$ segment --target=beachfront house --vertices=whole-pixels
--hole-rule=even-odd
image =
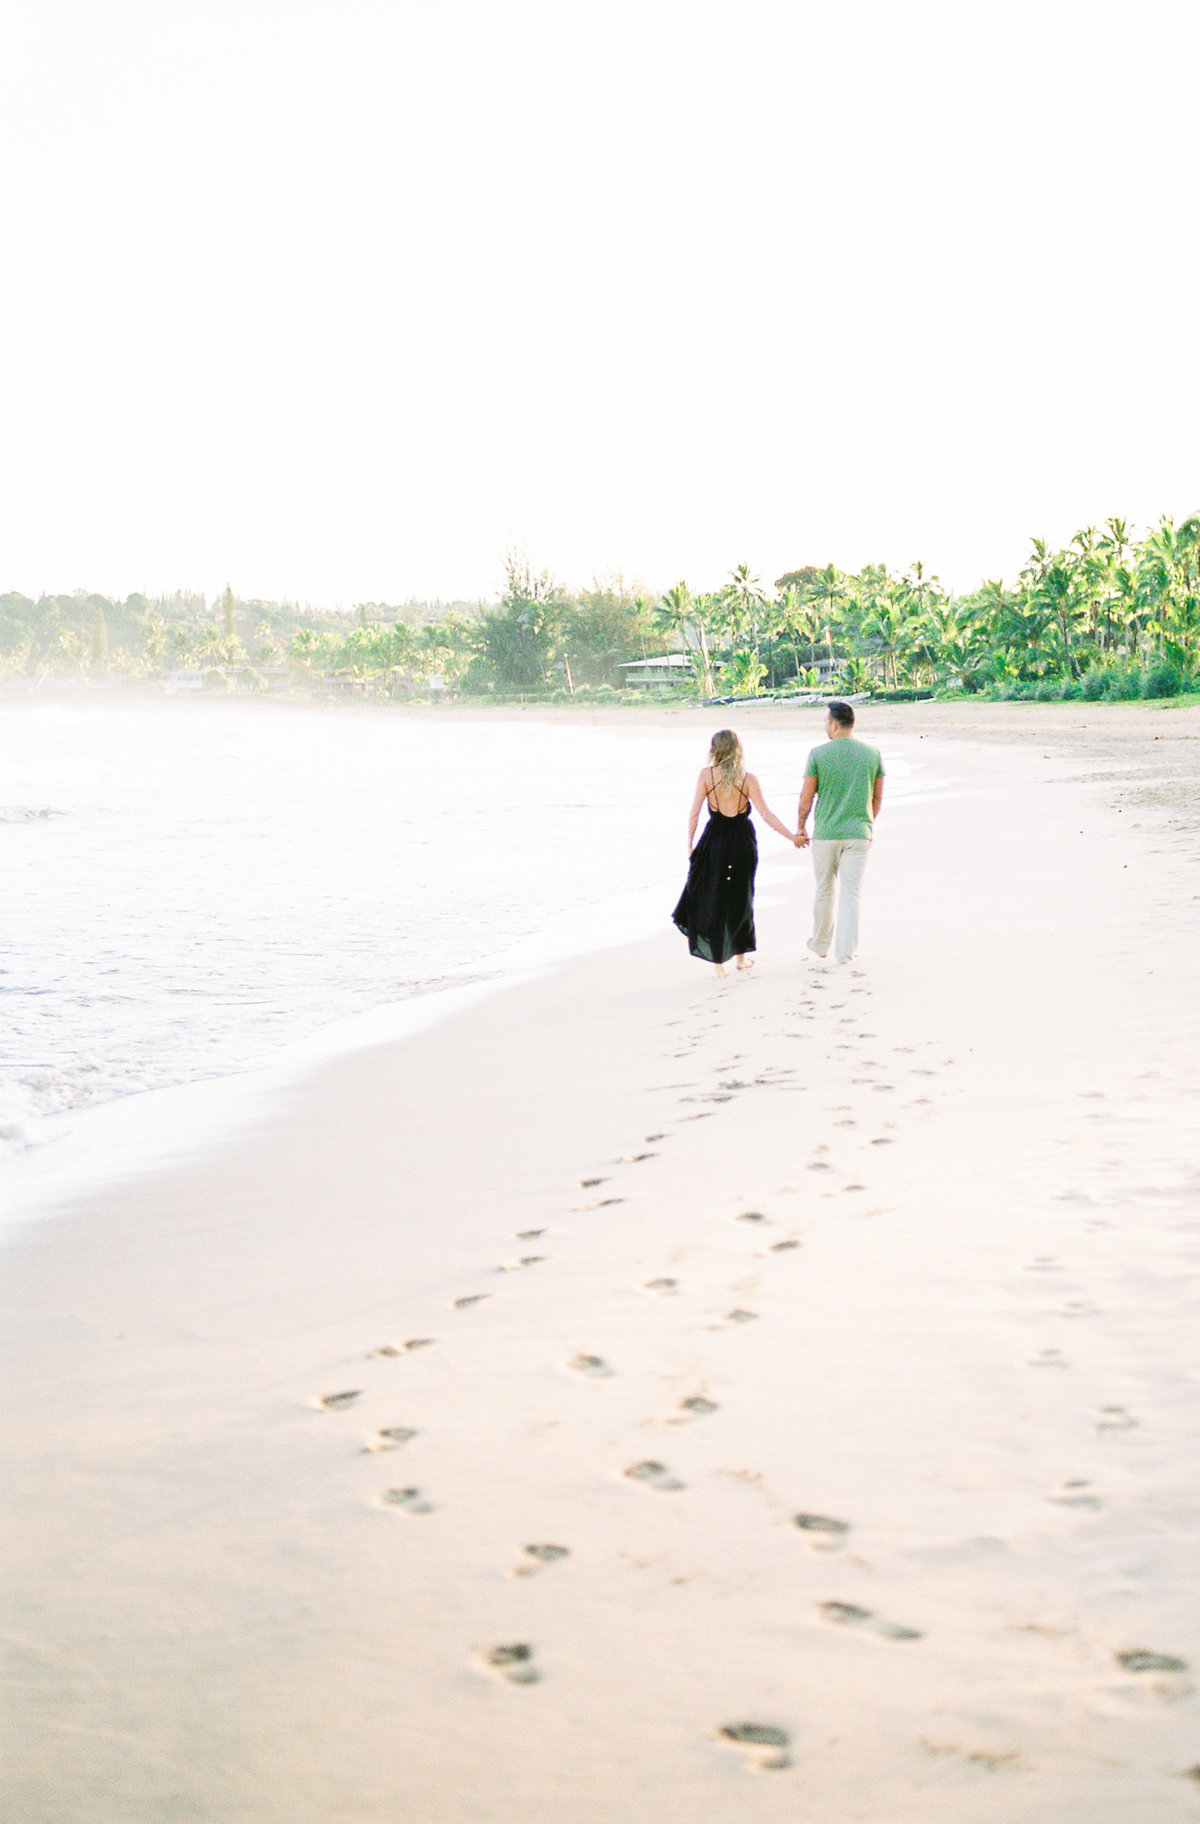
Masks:
[[[694,678],[695,672],[690,656],[681,652],[663,656],[622,663],[617,667],[623,675],[623,682],[628,687],[655,689],[668,689]]]

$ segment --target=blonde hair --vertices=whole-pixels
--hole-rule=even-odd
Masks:
[[[735,731],[727,728],[716,732],[712,737],[708,759],[717,788],[740,789],[745,777],[744,757],[740,740]]]

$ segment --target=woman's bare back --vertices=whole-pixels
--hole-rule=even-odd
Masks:
[[[714,769],[706,769],[708,786],[706,797],[710,812],[732,817],[741,814],[749,805],[751,793],[749,788],[756,787],[756,783],[749,774],[744,774],[739,785],[733,786],[718,784]]]

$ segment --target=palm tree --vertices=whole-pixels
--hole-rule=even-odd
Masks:
[[[765,597],[761,609],[761,623],[768,647],[767,662],[771,689],[776,685],[774,650],[776,639],[782,637],[787,629],[787,610],[781,597]]]
[[[722,591],[727,629],[735,643],[748,633],[752,649],[757,653],[758,639],[758,619],[767,599],[758,578],[751,575],[749,566],[743,562],[735,567]]]
[[[721,677],[722,687],[739,697],[752,696],[756,694],[767,669],[753,649],[744,648],[732,653],[722,668]]]
[[[1103,595],[1103,587],[1108,567],[1107,558],[1094,527],[1088,526],[1076,532],[1070,542],[1074,550],[1067,554],[1078,585],[1082,607],[1086,615],[1089,637],[1095,645],[1101,645],[1100,617]]]
[[[652,612],[651,619],[659,628],[677,636],[685,651],[694,650],[700,661],[702,695],[711,696],[714,692],[713,676],[707,640],[706,617],[703,605],[705,598],[693,598],[687,584],[681,580],[663,593],[660,603]],[[693,629],[696,637],[696,648],[689,647],[688,634]]]
[[[1164,517],[1156,528],[1148,534],[1141,548],[1136,573],[1138,587],[1148,611],[1143,631],[1152,635],[1160,646],[1173,633],[1176,616],[1176,575],[1180,565],[1180,552],[1172,518]]]
[[[873,644],[875,656],[882,660],[885,688],[896,688],[898,681],[898,659],[908,647],[910,619],[906,613],[905,592],[900,587],[882,597],[875,598],[860,625],[860,636]]]
[[[798,676],[802,668],[797,643],[807,646],[811,655],[822,637],[822,625],[819,603],[802,587],[791,585],[784,590],[782,599],[785,605],[784,622],[791,641],[794,659]]]
[[[861,657],[853,656],[843,661],[839,676],[839,683],[850,695],[869,690],[871,682],[869,667]]]
[[[831,670],[833,662],[832,628],[838,616],[839,605],[847,598],[847,580],[831,561],[824,570],[819,571],[812,584],[813,599],[823,605],[824,636]]]
[[[1182,597],[1179,612],[1184,662],[1190,664],[1189,647],[1194,644],[1194,637],[1200,629],[1200,514],[1188,516],[1178,529],[1176,536],[1178,563],[1178,575]]]
[[[1083,608],[1071,571],[1065,563],[1058,561],[1047,564],[1031,599],[1048,610],[1061,637],[1066,670],[1074,675],[1076,669],[1073,655],[1072,635],[1076,631]]]

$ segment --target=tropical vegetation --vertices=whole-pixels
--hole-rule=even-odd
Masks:
[[[169,598],[0,595],[0,678],[197,678],[209,688],[264,688],[271,683],[385,695],[457,694],[502,698],[611,695],[667,654],[676,654],[674,692],[707,698],[836,689],[904,697],[961,692],[1045,700],[1170,696],[1200,686],[1200,513],[1179,522],[1166,517],[1139,538],[1119,517],[1081,530],[1060,550],[1036,538],[1014,583],[988,579],[972,592],[954,595],[920,562],[898,572],[878,563],[847,573],[834,564],[799,566],[766,585],[742,562],[712,591],[695,591],[682,579],[657,595],[616,578],[574,594],[515,553],[508,560],[498,603],[365,603],[348,612],[238,599],[229,587],[215,603],[183,592]]]

